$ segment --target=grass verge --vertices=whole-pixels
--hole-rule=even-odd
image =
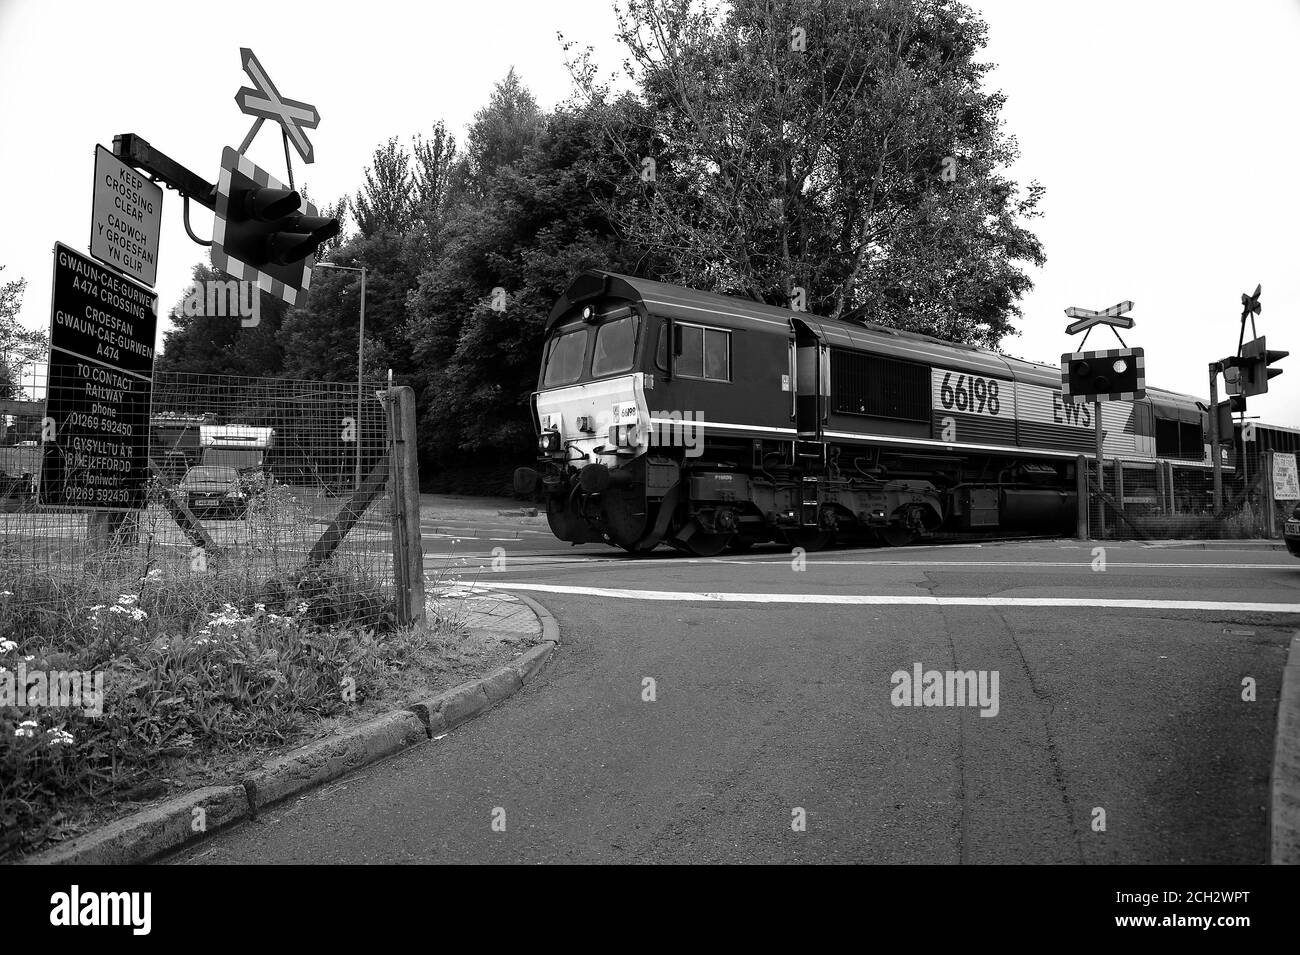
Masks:
[[[0,861],[35,851],[184,790],[222,781],[292,747],[473,677],[512,658],[522,647],[443,619],[415,628],[395,627],[384,590],[372,580],[329,567],[252,583],[237,576],[170,576],[156,568],[128,589],[90,577],[73,581],[21,570],[3,575],[0,593]]]

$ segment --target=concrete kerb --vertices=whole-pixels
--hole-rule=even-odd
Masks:
[[[480,678],[326,738],[305,745],[271,761],[232,784],[212,786],[181,795],[23,860],[24,864],[139,864],[169,853],[229,825],[257,817],[259,810],[428,740],[467,721],[516,692],[536,675],[560,643],[558,624],[546,609],[530,598],[511,595],[535,614],[542,627],[542,641],[505,665]]]
[[[1275,864],[1300,865],[1300,631],[1292,639],[1282,681],[1278,709],[1274,756],[1270,784],[1269,827],[1270,831],[1269,862]]]

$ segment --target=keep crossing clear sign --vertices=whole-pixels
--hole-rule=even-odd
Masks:
[[[90,254],[102,262],[153,287],[156,281],[161,222],[162,188],[119,160],[101,144],[96,149]]]

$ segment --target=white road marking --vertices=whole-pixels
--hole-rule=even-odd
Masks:
[[[521,583],[494,582],[490,584],[470,584],[468,588],[512,590],[599,597],[616,599],[683,602],[687,601],[783,604],[960,606],[991,607],[1084,607],[1088,608],[1215,611],[1300,614],[1300,603],[1280,603],[1110,598],[942,597],[919,595],[789,594],[725,592],[664,591]]]
[[[809,565],[844,566],[873,566],[964,567],[975,568],[992,566],[997,567],[1059,567],[1083,569],[1091,569],[1092,560],[1086,556],[1074,561],[1051,561],[945,560],[830,560],[808,557],[805,562]],[[1178,569],[1201,568],[1225,570],[1242,569],[1267,569],[1290,568],[1291,564],[1283,562],[1260,564],[1228,563],[1166,562],[1129,562],[1107,561],[1106,568],[1144,568]],[[759,564],[786,565],[790,560],[789,555],[781,555],[776,561],[749,561],[718,559],[689,559],[693,563]]]
[[[670,568],[684,564],[712,564],[746,566],[786,567],[791,559],[788,554],[755,555],[752,559],[698,558],[677,558],[670,560],[634,560],[617,555],[607,557],[593,556],[558,556],[511,554],[506,550],[510,563],[525,564],[566,563],[611,563],[640,567]],[[1086,557],[1071,561],[924,560],[832,560],[806,557],[807,566],[876,566],[961,567],[977,569],[984,567],[1011,567],[1022,568],[1045,567],[1084,569],[1091,571],[1092,558]],[[1152,562],[1131,562],[1107,561],[1106,568],[1128,568],[1237,570],[1300,569],[1300,565],[1288,562],[1266,563]],[[455,559],[489,561],[492,555],[467,552],[457,554],[424,554],[426,560]]]

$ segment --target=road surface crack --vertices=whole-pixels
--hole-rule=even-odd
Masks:
[[[1066,781],[1058,749],[1051,727],[1055,706],[1051,697],[1039,686],[1029,665],[1015,631],[1000,610],[995,610],[996,615],[1006,630],[1019,656],[1022,668],[1034,697],[1046,706],[1046,713],[1043,719],[1044,732],[1051,769],[1074,840],[1080,865],[1086,863],[1080,830]]]

